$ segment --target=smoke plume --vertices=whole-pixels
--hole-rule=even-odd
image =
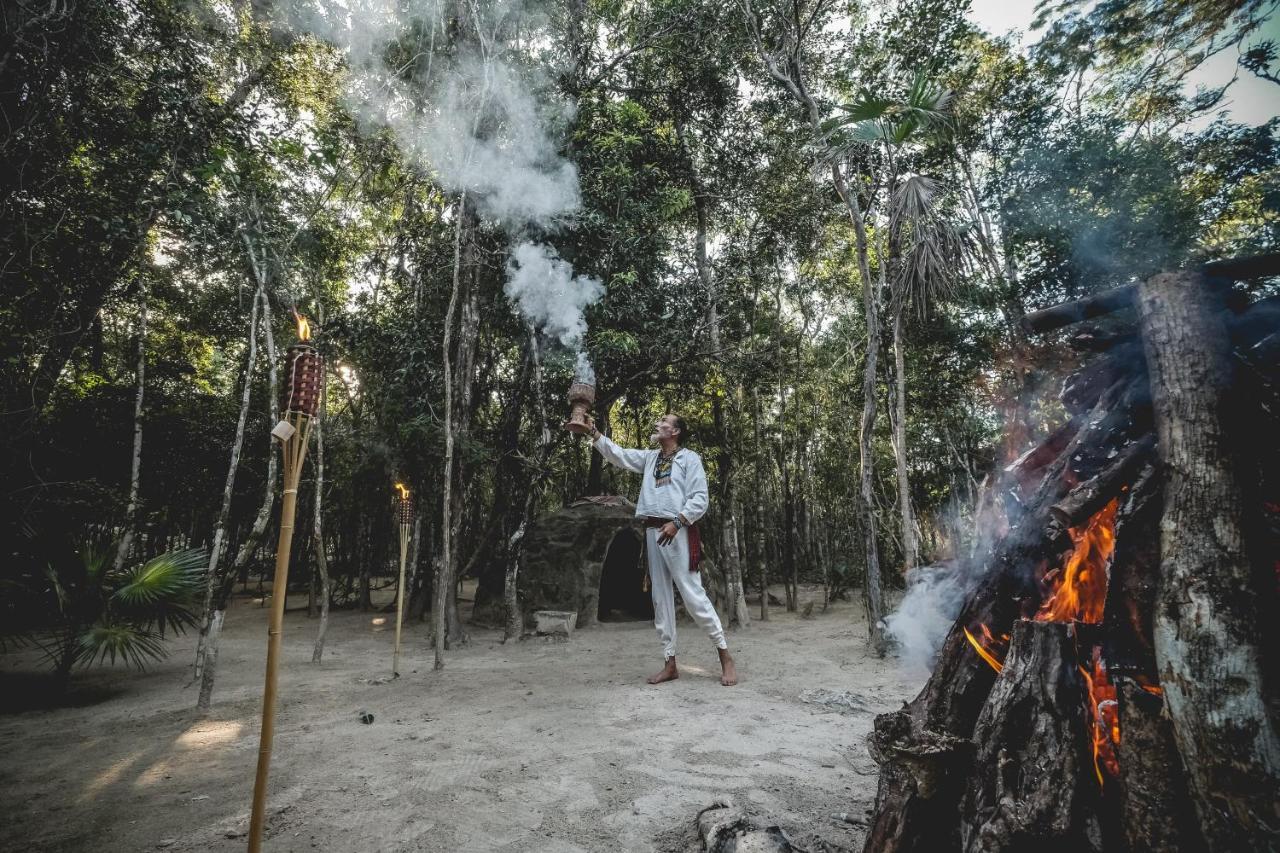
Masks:
[[[466,194],[481,215],[502,224],[511,233],[551,233],[565,225],[581,205],[577,167],[561,155],[557,139],[574,114],[519,44],[537,44],[542,22],[513,4],[500,1],[465,6],[476,39],[450,39],[445,15],[453,6],[434,0],[294,0],[283,23],[294,31],[310,33],[336,46],[346,55],[350,71],[345,105],[364,129],[389,129],[407,160],[449,192]],[[574,275],[571,265],[560,258],[553,247],[524,240],[513,247],[505,291],[530,324],[577,355],[580,370],[594,377],[582,347],[586,329],[584,310],[604,293],[599,280]]]
[[[586,328],[583,310],[603,296],[604,286],[598,279],[575,275],[571,265],[560,258],[551,247],[530,242],[522,242],[513,250],[507,268],[506,295],[515,302],[526,319],[569,350],[577,353],[577,379],[594,385],[594,372],[581,347]]]

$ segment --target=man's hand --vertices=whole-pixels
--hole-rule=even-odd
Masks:
[[[676,536],[679,529],[674,522],[667,522],[661,529],[658,538],[658,544],[664,546],[670,543]]]

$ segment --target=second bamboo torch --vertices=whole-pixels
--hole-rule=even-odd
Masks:
[[[395,641],[393,656],[393,677],[399,677],[398,664],[401,646],[401,636],[405,596],[406,572],[406,562],[414,514],[413,504],[409,489],[401,483],[397,482],[394,487],[400,492],[395,511],[399,523],[400,547],[399,581],[397,588]]]

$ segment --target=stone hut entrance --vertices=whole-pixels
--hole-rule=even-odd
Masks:
[[[540,609],[577,612],[577,627],[590,626],[603,618],[611,620],[653,618],[649,592],[642,590],[642,529],[635,518],[635,504],[619,496],[600,496],[578,500],[569,506],[536,519],[525,541],[524,566],[517,581],[526,624],[532,624],[532,613]]]
[[[610,543],[603,563],[600,578],[598,613],[599,622],[652,620],[654,614],[651,594],[645,587],[647,567],[643,557],[643,543],[640,533],[632,528],[624,528],[617,532]]]

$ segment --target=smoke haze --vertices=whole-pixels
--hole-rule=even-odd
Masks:
[[[518,28],[526,43],[537,38],[539,21],[512,3],[495,2],[471,9],[478,40],[448,44],[444,5],[436,0],[331,0],[295,0],[281,23],[294,31],[310,33],[345,52],[351,72],[345,102],[362,128],[390,130],[408,161],[450,193],[466,193],[480,214],[518,234],[531,230],[550,234],[566,224],[581,205],[577,167],[560,154],[557,138],[574,113],[568,104],[550,94],[554,90],[507,36]],[[586,328],[584,309],[602,296],[605,288],[597,279],[577,276],[553,247],[523,240],[512,249],[505,291],[529,323],[576,354],[580,372],[595,377],[582,349]]]

